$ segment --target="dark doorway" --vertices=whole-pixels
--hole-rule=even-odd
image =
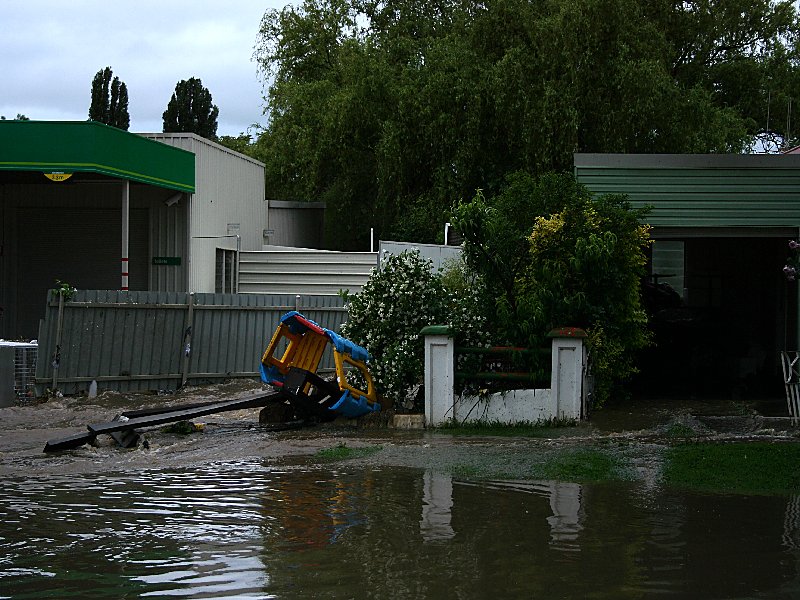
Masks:
[[[56,278],[80,289],[119,289],[121,278],[120,254],[121,250],[121,214],[119,209],[51,208],[44,210],[36,208],[18,208],[17,213],[17,231],[31,233],[30,243],[20,244],[18,251],[16,297],[17,315],[15,336],[28,339],[38,337],[38,322],[43,316],[48,289],[54,289]],[[149,252],[148,209],[130,209],[129,259],[129,286],[131,290],[147,289]]]
[[[725,397],[770,397],[784,394],[779,354],[782,349],[794,349],[797,344],[797,283],[786,281],[782,269],[788,254],[785,238],[699,238],[683,240],[683,289],[673,291],[678,305],[650,305],[651,326],[656,344],[641,356],[641,373],[636,379],[636,392],[653,395],[674,394]]]

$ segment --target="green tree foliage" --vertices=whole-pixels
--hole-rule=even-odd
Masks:
[[[25,121],[30,120],[28,117],[23,114],[19,113],[17,113],[16,117],[10,120],[20,120]],[[7,120],[5,116],[0,116],[0,120]]]
[[[219,109],[212,103],[212,96],[208,89],[203,86],[200,78],[192,78],[178,82],[163,115],[163,132],[186,132],[195,133],[208,139],[216,140]]]
[[[519,172],[508,176],[503,189],[488,200],[480,189],[471,201],[459,203],[453,210],[451,222],[464,239],[463,254],[466,265],[474,273],[479,275],[479,282],[493,298],[496,343],[536,346],[545,332],[533,324],[534,316],[519,294],[519,281],[529,264],[529,237],[533,229],[535,216],[549,215],[567,205],[577,193],[578,187],[573,178],[548,174],[538,181],[529,175]]]
[[[646,211],[631,209],[623,197],[607,195],[596,199],[570,175],[546,175],[536,179],[521,173],[509,178],[507,188],[489,200],[480,191],[471,202],[462,203],[455,209],[454,224],[464,237],[464,254],[467,266],[480,276],[487,291],[492,295],[495,309],[493,321],[495,342],[534,347],[542,343],[546,333],[554,327],[575,326],[587,329],[596,383],[596,405],[610,397],[615,385],[634,373],[634,353],[649,343],[645,314],[641,306],[640,285],[646,260],[644,251],[649,243],[649,230],[642,222]]]
[[[483,0],[402,0],[390,3],[374,0],[308,0],[265,13],[255,54],[267,82],[268,122],[255,151],[267,166],[268,195],[287,199],[326,200],[336,247],[365,247],[370,225],[382,236],[434,242],[441,233],[452,200],[471,197],[478,187],[492,193],[502,188],[507,174],[520,170],[536,174],[569,171],[574,152],[738,152],[749,149],[756,136],[770,132],[789,139],[795,136],[776,115],[798,87],[795,13],[791,2],[764,0]],[[767,109],[774,115],[767,126]]]
[[[107,67],[98,71],[92,80],[91,95],[91,102],[89,110],[89,119],[110,125],[128,131],[130,123],[128,108],[128,91],[125,83],[120,81],[118,77],[112,77],[113,73],[111,67]]]
[[[230,149],[255,158],[256,152],[256,148],[249,133],[242,133],[237,136],[221,136],[217,141],[222,145]]]
[[[538,217],[530,238],[531,247],[530,261],[521,282],[522,293],[528,303],[540,310],[539,322],[549,328],[564,324],[581,327],[588,331],[592,370],[595,377],[595,405],[600,405],[610,397],[618,385],[635,373],[635,353],[650,344],[647,320],[641,301],[640,283],[645,274],[646,255],[644,251],[649,243],[649,228],[641,224],[642,212],[631,209],[623,196],[608,195],[594,199],[584,189],[564,209],[548,218]]]

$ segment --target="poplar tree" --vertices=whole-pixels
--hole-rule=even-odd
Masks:
[[[192,78],[178,82],[163,115],[163,132],[190,132],[215,141],[218,125],[217,121],[219,110],[213,103],[211,94],[208,89],[203,86],[200,78]]]
[[[98,71],[92,80],[91,97],[91,102],[89,110],[89,119],[110,125],[128,131],[130,123],[128,108],[128,91],[125,83],[115,76],[111,79],[113,74],[111,67],[107,67]]]

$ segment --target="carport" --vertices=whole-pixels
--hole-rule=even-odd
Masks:
[[[58,280],[82,289],[185,289],[185,264],[170,272],[173,281],[163,282],[153,268],[161,259],[186,256],[184,229],[191,202],[179,202],[195,191],[195,158],[193,153],[95,122],[0,121],[0,339],[35,339],[48,291]]]
[[[575,154],[575,176],[595,194],[626,193],[633,207],[651,206],[649,218],[654,241],[651,252],[649,290],[651,323],[658,345],[643,356],[641,382],[649,392],[763,397],[783,394],[780,351],[798,349],[798,283],[787,281],[782,272],[788,254],[788,239],[797,239],[800,232],[800,155],[641,155]]]

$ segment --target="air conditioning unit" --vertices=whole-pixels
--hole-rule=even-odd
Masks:
[[[0,407],[14,405],[18,400],[33,397],[35,393],[34,389],[36,365],[38,347],[37,343],[12,342],[0,340]]]

